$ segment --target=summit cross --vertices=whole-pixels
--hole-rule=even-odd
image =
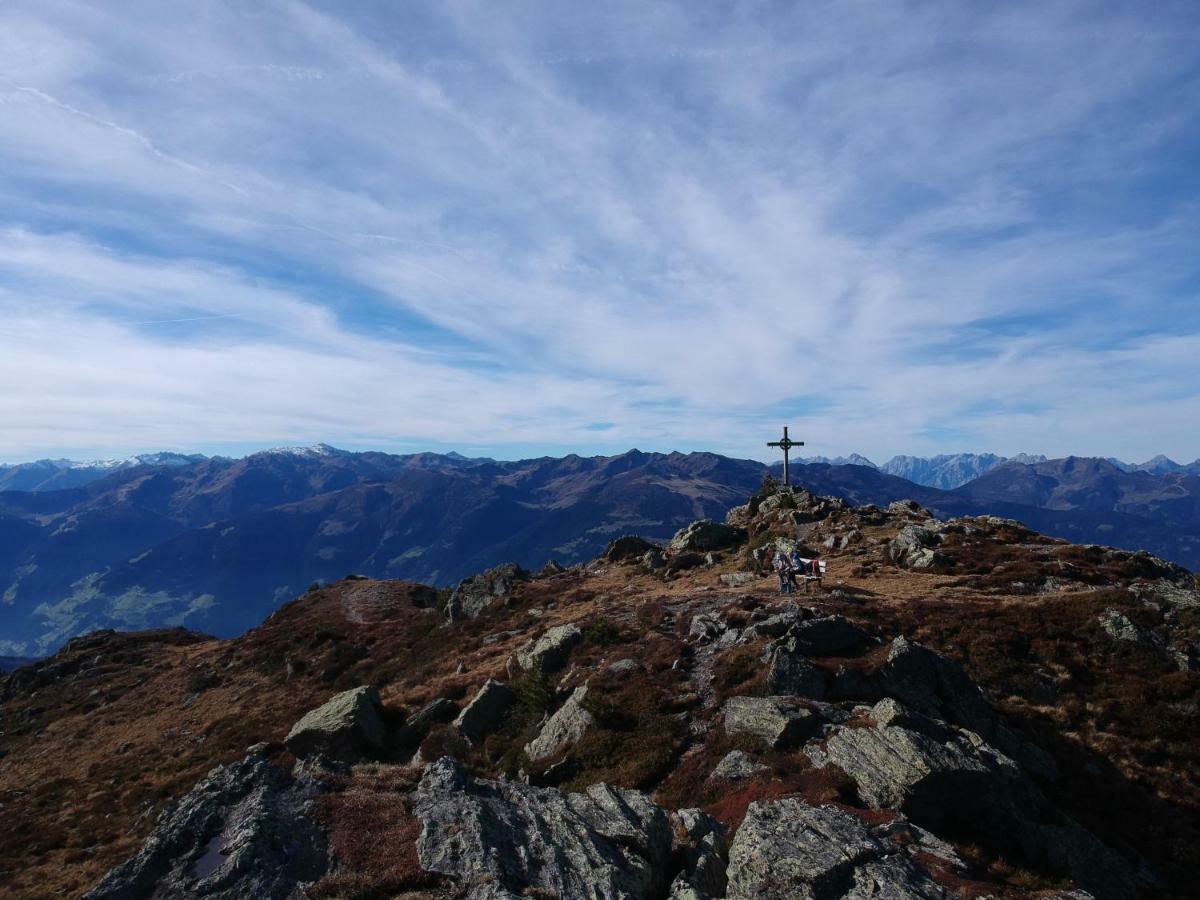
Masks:
[[[804,441],[794,441],[789,438],[788,433],[788,426],[783,426],[783,438],[780,441],[768,442],[767,446],[772,447],[777,447],[783,450],[784,462],[784,472],[783,483],[785,487],[790,485],[790,477],[789,452],[791,448],[804,445]]]

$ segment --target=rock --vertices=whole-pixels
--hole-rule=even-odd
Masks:
[[[578,741],[595,722],[594,717],[581,705],[587,694],[587,686],[577,688],[562,706],[545,722],[536,738],[524,747],[525,754],[535,762],[552,756],[568,745],[572,745]]]
[[[914,568],[926,568],[943,563],[944,558],[932,549],[941,543],[941,537],[937,532],[920,525],[910,524],[904,526],[888,545],[887,552],[889,559],[898,565]]]
[[[454,703],[446,698],[439,697],[428,703],[407,719],[401,731],[400,742],[410,746],[421,741],[435,724],[447,722],[453,719],[457,708]]]
[[[684,868],[672,884],[670,896],[675,898],[694,897],[703,898],[724,897],[727,889],[726,871],[727,865],[727,851],[724,826],[714,818],[698,809],[683,809],[671,814],[676,834],[681,836],[675,855],[682,858]]]
[[[547,562],[538,574],[538,578],[546,578],[565,573],[567,569],[556,561],[552,559]]]
[[[1153,646],[1160,643],[1154,634],[1134,624],[1131,620],[1118,610],[1114,608],[1108,608],[1097,618],[1102,629],[1115,640]]]
[[[770,616],[766,619],[747,628],[743,635],[745,641],[760,636],[779,638],[786,634],[793,625],[803,620],[811,612],[793,604],[791,608]]]
[[[728,587],[733,588],[742,587],[753,583],[759,580],[760,577],[751,572],[741,571],[729,573],[723,573],[718,576],[720,583]]]
[[[705,564],[705,558],[700,552],[682,552],[666,558],[665,574],[670,575],[676,572],[688,570],[700,567]]]
[[[698,520],[677,532],[670,542],[668,548],[670,552],[679,553],[687,551],[701,552],[720,550],[739,545],[748,538],[745,529],[708,520]]]
[[[319,879],[327,869],[326,834],[308,817],[316,787],[296,779],[255,752],[238,762],[215,768],[176,804],[166,809],[136,856],[113,870],[86,896],[86,900],[124,900],[128,898],[240,900],[247,897],[281,900],[293,896],[298,885]]]
[[[931,514],[923,507],[915,501],[911,500],[898,500],[889,504],[887,508],[887,513],[893,516],[898,516],[908,518],[928,519],[932,518]]]
[[[642,670],[642,666],[638,662],[632,659],[626,658],[615,661],[608,666],[606,671],[610,674],[617,676],[623,677],[634,674]]]
[[[919,825],[940,832],[969,836],[1000,854],[1023,856],[1038,864],[1067,869],[1078,883],[1100,897],[1132,897],[1135,891],[1132,870],[1122,859],[1076,823],[1056,810],[1016,762],[985,743],[976,733],[959,730],[915,712],[890,698],[878,702],[871,710],[872,727],[836,727],[821,746],[812,745],[805,751],[816,765],[832,763],[855,780],[859,796],[875,809],[898,809]]]
[[[540,891],[545,895],[584,900],[619,898],[646,900],[665,895],[674,875],[669,864],[672,846],[672,829],[667,814],[640,792],[596,784],[576,795],[512,782],[475,779],[456,761],[446,756],[427,768],[415,796],[414,812],[423,824],[417,845],[418,862],[425,870],[456,878],[472,900],[508,900]]]
[[[657,550],[652,550],[645,553],[641,558],[641,565],[649,571],[653,572],[658,571],[666,567],[667,563],[667,559],[661,551]]]
[[[1004,753],[1020,762],[1027,770],[1048,780],[1057,777],[1055,762],[1046,752],[1024,740],[1004,726],[978,687],[958,664],[917,643],[900,636],[893,641],[886,663],[878,671],[876,684],[883,694],[896,698],[917,712],[963,726],[975,732]]]
[[[626,535],[612,540],[607,546],[602,555],[603,559],[610,562],[626,562],[644,557],[646,553],[653,551],[661,551],[662,547],[636,535]]]
[[[769,666],[766,678],[766,686],[768,693],[776,695],[791,695],[822,699],[826,693],[829,677],[825,671],[816,667],[806,656],[797,649],[797,642],[792,637],[785,637],[769,650]]]
[[[525,671],[553,672],[565,665],[571,651],[582,639],[582,632],[576,624],[571,623],[549,628],[541,637],[518,650],[516,654],[518,662]]]
[[[815,807],[796,797],[751,803],[729,851],[728,900],[784,900],[788,898],[897,898],[948,898],[954,895],[940,886],[914,863],[909,853],[920,844],[909,839],[903,820],[880,826],[869,826],[850,813],[831,806]]]
[[[711,773],[710,778],[732,780],[739,780],[751,778],[759,774],[769,771],[769,767],[755,760],[747,754],[737,749],[727,754],[718,764]]]
[[[814,733],[822,722],[822,718],[811,710],[795,702],[794,698],[778,696],[766,697],[739,697],[731,697],[725,704],[724,723],[727,734],[750,734],[762,739],[771,747],[778,748],[792,745]]]
[[[512,690],[506,685],[489,678],[472,700],[460,713],[453,724],[468,740],[476,741],[496,728],[516,699]]]
[[[702,613],[693,617],[689,626],[689,638],[695,640],[711,640],[725,632],[726,626],[720,616],[715,613]]]
[[[506,563],[461,581],[452,593],[447,605],[447,616],[452,620],[476,617],[485,609],[494,604],[508,601],[518,583],[530,580],[531,574],[515,563]]]
[[[363,686],[338,694],[321,706],[305,714],[293,727],[285,739],[285,744],[298,758],[319,754],[335,760],[350,761],[361,755],[377,754],[384,746],[386,739],[384,723],[380,715],[381,703],[378,693],[373,687]]]
[[[788,637],[794,644],[797,650],[811,656],[823,657],[836,656],[869,643],[872,639],[863,630],[852,624],[840,615],[835,615],[809,619],[795,623],[789,628]]]

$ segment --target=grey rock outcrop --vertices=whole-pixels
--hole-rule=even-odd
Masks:
[[[749,734],[764,740],[770,747],[783,747],[795,744],[814,733],[824,721],[822,717],[810,709],[796,702],[793,698],[780,696],[764,697],[748,697],[736,696],[726,702],[724,713],[724,725],[727,735]]]
[[[508,686],[489,678],[471,701],[459,714],[452,724],[469,740],[476,741],[496,728],[516,699],[515,694]]]
[[[675,853],[683,862],[683,869],[672,884],[670,899],[725,897],[726,891],[727,848],[724,827],[714,818],[698,809],[684,809],[671,814],[677,837],[681,836]]]
[[[898,699],[916,712],[967,728],[977,733],[1002,752],[1018,761],[1029,771],[1047,779],[1056,778],[1057,770],[1052,758],[1045,752],[1016,735],[1003,724],[978,687],[957,663],[901,636],[893,641],[885,664],[878,672],[878,684],[883,694]]]
[[[300,757],[319,754],[330,759],[348,761],[363,755],[375,754],[384,748],[386,737],[385,726],[380,715],[381,703],[378,693],[373,687],[363,686],[336,695],[324,704],[306,713],[292,728],[285,740],[287,748]]]
[[[817,766],[832,763],[855,780],[859,796],[874,808],[899,810],[916,823],[933,831],[975,836],[1003,854],[1014,855],[1054,868],[1067,870],[1077,883],[1101,898],[1132,898],[1137,892],[1135,870],[1117,854],[1055,808],[1015,761],[988,745],[974,732],[957,729],[908,709],[890,697],[877,703],[871,710],[871,727],[835,727],[822,746],[811,744],[805,751]]]
[[[1126,616],[1115,608],[1109,608],[1099,615],[1098,622],[1105,633],[1115,640],[1152,646],[1161,643],[1153,633],[1136,625]]]
[[[250,897],[278,900],[292,896],[298,886],[319,879],[327,867],[326,836],[308,815],[316,789],[268,762],[257,750],[238,762],[215,768],[174,806],[167,807],[136,857],[113,870],[87,895],[85,900],[192,900],[196,898],[235,900]]]
[[[751,804],[729,851],[728,900],[758,900],[858,898],[948,898],[952,896],[914,862],[911,853],[922,844],[913,840],[902,819],[884,826],[869,826],[850,813],[831,806],[812,806],[795,797]]]
[[[562,749],[577,742],[595,722],[594,717],[582,706],[587,692],[587,686],[578,687],[562,706],[545,722],[536,738],[524,746],[525,753],[532,761],[540,761],[553,755]]]
[[[662,547],[636,535],[624,535],[609,542],[601,557],[610,562],[624,562],[642,558],[647,552],[656,551],[661,551]]]
[[[730,780],[742,780],[752,778],[770,770],[767,766],[758,762],[742,751],[734,750],[724,756],[711,773],[710,778]]]
[[[789,630],[788,635],[797,650],[810,656],[822,657],[839,655],[868,643],[871,639],[864,631],[839,615],[808,619],[794,624]]]
[[[542,636],[519,649],[516,654],[519,665],[527,672],[536,670],[544,672],[553,672],[565,665],[571,651],[582,639],[582,632],[578,626],[572,623],[551,627]]]
[[[506,563],[461,581],[453,591],[447,605],[447,616],[452,620],[476,617],[489,606],[509,600],[518,583],[530,580],[531,574],[515,563]]]
[[[709,520],[698,520],[678,531],[671,540],[668,549],[675,553],[690,551],[702,553],[724,549],[742,544],[748,537],[745,529]]]
[[[760,579],[756,574],[746,571],[736,571],[738,572],[723,573],[718,576],[719,581],[724,586],[733,588],[742,587],[756,582]]]
[[[769,693],[775,695],[793,695],[819,699],[825,696],[829,679],[828,673],[814,665],[804,654],[797,649],[795,639],[784,638],[769,650],[769,664],[766,679],[766,688]]]
[[[500,900],[527,896],[531,889],[580,900],[641,900],[664,895],[673,877],[669,863],[672,846],[672,828],[667,814],[640,792],[595,784],[582,793],[566,794],[552,788],[539,788],[512,782],[475,779],[456,761],[446,756],[427,768],[415,796],[414,812],[423,825],[416,847],[421,867],[457,879],[471,900]]]
[[[897,564],[915,569],[930,568],[944,563],[944,557],[935,549],[942,541],[941,534],[923,525],[910,524],[904,526],[888,545],[888,557]]]

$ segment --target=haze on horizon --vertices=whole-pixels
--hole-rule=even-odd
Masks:
[[[324,442],[353,449],[446,450],[503,458],[699,448],[761,460],[784,422],[810,455],[977,452],[1195,459],[1200,453],[1200,12],[1194,4],[1019,3],[990,6],[604,4],[598,5],[445,3],[129,2],[109,9],[53,0],[14,0],[0,8],[0,461],[121,456],[162,449],[238,455],[267,446]]]

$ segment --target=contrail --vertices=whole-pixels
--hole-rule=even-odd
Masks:
[[[154,320],[137,322],[132,324],[141,325],[153,325],[179,323],[219,319],[242,318],[245,317],[237,314],[219,314],[161,320]]]

